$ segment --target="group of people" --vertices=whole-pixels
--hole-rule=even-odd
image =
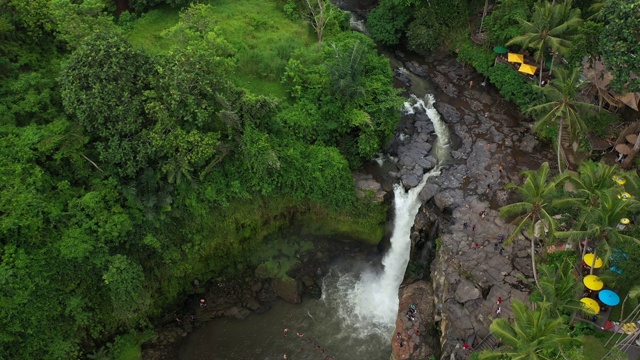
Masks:
[[[417,312],[415,304],[411,304],[410,308],[409,309],[406,314],[408,320],[413,321],[411,322],[415,321],[415,317]]]
[[[313,348],[322,354],[323,358],[327,360],[333,360],[333,357],[327,355],[324,349],[321,348],[319,344],[315,341],[313,339],[311,336],[306,336],[306,341],[308,344],[312,344]],[[305,333],[301,333],[300,331],[296,331],[296,336],[300,338],[301,338],[305,337]],[[289,333],[289,330],[286,326],[284,329],[284,337],[287,338]],[[287,354],[283,354],[283,359],[288,359]],[[304,352],[304,347],[300,347],[300,352]]]
[[[409,308],[406,313],[406,316],[409,321],[414,322],[416,321],[417,312],[417,308],[415,304],[411,304]],[[396,334],[396,338],[398,347],[403,348],[405,345],[405,340],[401,332],[397,332]],[[414,331],[416,335],[420,335],[420,331],[418,327],[418,324],[415,324],[416,326]],[[409,337],[413,334],[409,333]]]

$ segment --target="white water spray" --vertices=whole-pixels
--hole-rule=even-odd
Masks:
[[[398,290],[403,278],[409,261],[411,244],[410,233],[417,213],[421,205],[418,196],[429,177],[440,175],[439,166],[425,174],[417,186],[407,191],[399,184],[394,185],[394,205],[395,215],[390,248],[382,261],[384,268],[381,272],[371,268],[365,269],[358,278],[352,273],[343,274],[333,270],[323,281],[323,299],[328,305],[336,308],[342,324],[342,330],[348,332],[344,337],[379,335],[383,341],[387,341],[394,328],[399,304]],[[424,110],[433,123],[438,138],[433,148],[433,153],[440,163],[448,156],[449,135],[448,130],[433,105],[435,101],[430,93],[425,101],[412,95],[411,101],[405,103],[405,114],[413,114],[419,108]]]

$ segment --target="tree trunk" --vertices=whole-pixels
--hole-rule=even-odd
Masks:
[[[631,154],[629,154],[622,164],[621,167],[626,170],[629,170],[634,162],[640,150],[640,133],[639,133],[637,138],[632,149],[632,150]]]
[[[483,13],[479,30],[480,35],[482,32],[483,23],[488,11],[489,0],[485,0],[485,3]]]
[[[594,253],[593,251],[594,258],[591,265],[590,266],[590,275],[593,275],[595,263],[596,263],[597,255],[597,250],[598,249],[594,248]]]
[[[531,239],[531,254],[532,270],[534,278],[535,283],[540,292],[542,293],[542,291],[541,287],[539,283],[536,265],[535,260],[535,237],[536,239],[535,232],[535,217],[531,220],[534,220],[533,225],[534,223],[534,234],[532,234]],[[543,225],[543,234],[544,232],[544,223]]]
[[[540,53],[541,59],[541,61],[539,69],[539,86],[542,86],[542,79],[544,60],[544,54],[542,49]]]
[[[562,173],[561,158],[561,151],[563,151],[562,146],[562,136],[563,120],[561,117],[558,123],[557,148],[557,153],[558,169],[559,173]]]

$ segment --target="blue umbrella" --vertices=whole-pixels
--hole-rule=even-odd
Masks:
[[[610,290],[606,289],[608,290],[603,290],[599,292],[598,296],[601,302],[609,306],[615,306],[619,304],[620,303],[620,299],[618,295],[614,292]]]

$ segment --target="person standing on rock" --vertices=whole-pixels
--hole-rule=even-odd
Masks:
[[[497,305],[500,306],[502,301],[502,298],[500,297],[498,297],[497,301]]]
[[[473,230],[475,233],[477,226],[474,224],[472,228],[472,232]]]
[[[476,242],[473,247],[474,250],[477,250],[479,246],[480,245]]]

